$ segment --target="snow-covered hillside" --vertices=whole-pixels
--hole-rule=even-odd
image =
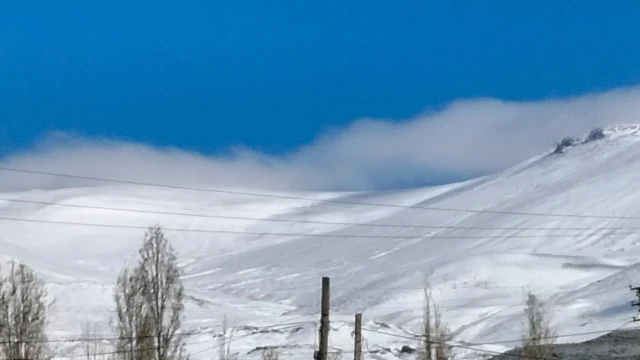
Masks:
[[[397,352],[420,327],[423,279],[429,273],[435,295],[456,342],[495,344],[474,347],[499,351],[512,347],[522,331],[524,292],[531,289],[548,302],[559,335],[614,329],[626,323],[635,314],[629,303],[633,298],[628,285],[640,283],[640,125],[606,127],[603,138],[577,139],[559,153],[549,152],[501,173],[464,183],[420,189],[372,193],[275,193],[259,196],[117,184],[90,187],[0,194],[0,257],[3,262],[15,257],[32,265],[47,281],[50,300],[50,338],[78,337],[84,320],[101,321],[104,334],[110,334],[109,320],[113,315],[112,286],[125,261],[134,262],[145,230],[136,228],[160,223],[179,252],[189,296],[186,328],[205,332],[186,339],[195,359],[209,359],[216,355],[216,342],[208,332],[218,331],[225,315],[237,330],[231,349],[245,355],[258,346],[287,345],[283,358],[311,358],[317,331],[321,276],[332,278],[332,316],[331,347],[348,352],[352,350],[351,325],[354,313],[364,311],[366,345],[371,352],[385,347]],[[59,356],[77,353],[79,344],[55,343]],[[561,342],[581,340],[600,335],[560,337]],[[104,224],[109,226],[84,226],[70,223]],[[134,209],[142,211],[117,211],[104,208]],[[34,222],[18,221],[14,218],[38,220]]]

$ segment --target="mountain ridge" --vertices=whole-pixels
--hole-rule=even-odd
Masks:
[[[627,286],[637,278],[640,237],[633,228],[638,220],[614,217],[639,217],[640,183],[640,125],[624,125],[602,128],[603,136],[596,141],[583,140],[556,153],[552,150],[499,173],[461,183],[425,188],[384,192],[318,193],[312,196],[330,200],[305,199],[297,194],[283,198],[196,192],[129,185],[83,187],[1,194],[3,198],[39,200],[45,202],[244,217],[256,219],[221,219],[31,204],[0,200],[0,216],[33,219],[35,224],[0,219],[0,260],[17,258],[31,264],[46,279],[51,295],[51,336],[77,336],[83,316],[108,324],[113,309],[110,292],[123,262],[134,261],[143,234],[141,229],[102,228],[36,222],[51,221],[132,226],[162,225],[168,229],[225,230],[238,232],[225,234],[166,231],[180,255],[189,297],[186,326],[191,329],[218,329],[223,314],[235,319],[236,323],[260,327],[283,322],[318,321],[320,276],[331,276],[333,318],[340,329],[332,332],[333,347],[350,349],[349,323],[355,311],[363,311],[369,330],[377,323],[386,323],[395,334],[419,333],[422,285],[428,273],[445,320],[454,331],[455,340],[473,343],[509,341],[521,329],[525,289],[538,293],[547,303],[560,335],[617,328],[634,313],[628,304],[632,298]],[[297,331],[268,336],[247,333],[237,348],[286,344],[299,347],[294,357],[308,358],[316,335],[310,322]],[[399,351],[406,339],[369,333],[369,343]],[[486,349],[503,351],[514,344],[487,344]],[[396,228],[344,224],[348,222],[362,224],[399,224]],[[403,204],[399,207],[374,206],[370,203]],[[450,228],[419,228],[411,225],[449,226]],[[342,223],[338,224],[312,224],[304,220]],[[568,337],[562,341],[585,340],[585,336]],[[288,222],[260,221],[271,218],[292,220]],[[194,344],[189,350],[198,351],[207,349]],[[198,355],[210,357],[213,350]]]

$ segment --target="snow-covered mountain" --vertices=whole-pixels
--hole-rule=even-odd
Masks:
[[[257,346],[288,345],[284,357],[310,358],[315,342],[319,317],[321,276],[332,278],[332,316],[331,347],[348,352],[353,348],[351,336],[353,313],[364,312],[366,345],[370,351],[387,347],[397,352],[420,329],[423,280],[428,273],[437,301],[456,341],[488,345],[475,347],[500,351],[514,346],[522,329],[525,291],[532,290],[548,303],[558,335],[609,330],[622,326],[634,315],[629,284],[640,284],[640,125],[611,126],[578,139],[567,139],[557,148],[501,173],[458,184],[401,191],[366,193],[269,193],[265,196],[183,190],[121,184],[0,194],[0,261],[18,258],[33,266],[48,282],[51,338],[77,337],[85,320],[99,321],[109,335],[109,320],[113,315],[112,286],[125,261],[134,261],[145,230],[137,228],[160,223],[180,255],[189,297],[185,327],[206,332],[186,339],[194,358],[209,359],[216,354],[216,342],[208,332],[217,332],[225,315],[237,330],[231,349],[245,355]],[[55,346],[61,356],[79,351],[78,344],[60,343]],[[600,334],[560,337],[561,342],[583,340]],[[109,226],[84,226],[70,223],[104,224]],[[134,209],[139,211],[117,211],[104,208]]]

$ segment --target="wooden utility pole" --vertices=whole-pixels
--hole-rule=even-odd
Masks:
[[[355,316],[355,322],[354,337],[355,341],[354,345],[354,360],[362,360],[362,314],[358,312]]]
[[[636,287],[630,286],[630,290],[636,292],[636,296],[638,299],[637,301],[633,301],[632,300],[631,305],[635,307],[640,307],[640,291],[640,287]],[[638,316],[634,316],[633,319],[634,322],[636,322],[640,321],[640,317]],[[639,309],[639,315],[640,313],[640,308]]]
[[[328,350],[330,323],[329,319],[330,307],[330,279],[327,277],[322,277],[322,289],[321,310],[320,333],[319,350],[314,357],[318,360],[328,360]]]

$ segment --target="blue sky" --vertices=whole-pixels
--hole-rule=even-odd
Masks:
[[[38,140],[57,130],[91,139],[104,137],[151,146],[168,146],[217,156],[238,145],[267,156],[281,156],[298,151],[333,131],[345,131],[361,118],[381,119],[393,124],[406,122],[426,111],[441,111],[460,99],[492,98],[510,101],[542,101],[632,86],[640,83],[640,21],[640,4],[636,1],[314,1],[163,1],[9,1],[0,2],[0,156],[28,149]],[[466,177],[464,169],[450,177]],[[451,171],[446,170],[437,179],[447,178]]]

